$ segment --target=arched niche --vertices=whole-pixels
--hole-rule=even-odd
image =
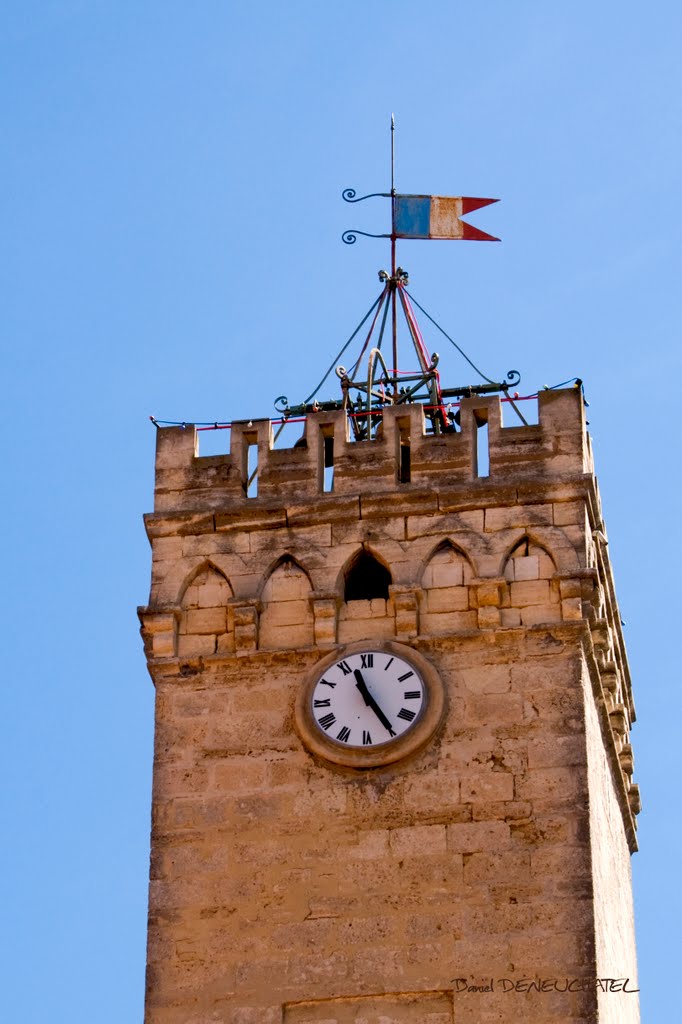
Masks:
[[[559,583],[554,577],[556,572],[555,560],[548,550],[531,536],[525,536],[513,546],[507,557],[503,567],[503,574],[508,583],[508,591],[502,616],[503,624],[508,626],[533,625],[560,621],[562,617]]]
[[[312,589],[310,580],[304,569],[291,557],[286,556],[278,561],[266,579],[261,593],[262,607],[259,628],[259,648],[269,650],[296,647],[307,647],[313,644],[313,616],[309,599]]]
[[[234,648],[234,635],[228,612],[228,603],[233,593],[229,582],[223,574],[208,562],[196,570],[185,589],[181,601],[181,611],[178,629],[178,656],[192,656],[231,652]]]
[[[371,551],[362,547],[347,563],[342,574],[343,602],[339,610],[338,625],[338,642],[349,643],[364,639],[390,638],[394,635],[395,626],[392,606],[389,600],[389,588],[392,582],[391,570]]]
[[[508,555],[503,570],[504,577],[510,582],[551,579],[556,571],[556,565],[552,556],[546,548],[529,536],[525,536],[515,545]]]
[[[420,631],[433,633],[446,632],[461,629],[475,629],[477,624],[477,612],[472,605],[469,584],[474,575],[472,567],[467,557],[450,542],[445,542],[437,547],[425,565],[421,581],[424,592],[424,598],[420,614]]]

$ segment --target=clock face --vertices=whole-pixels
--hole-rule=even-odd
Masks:
[[[390,743],[410,730],[418,724],[426,706],[427,694],[423,679],[415,667],[403,658],[390,651],[364,650],[352,653],[329,665],[319,677],[312,688],[310,699],[310,709],[314,723],[327,739],[342,747],[367,749]]]

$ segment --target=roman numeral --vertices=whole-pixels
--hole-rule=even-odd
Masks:
[[[337,739],[343,742],[347,742],[350,736],[350,731],[351,731],[348,727],[344,726],[337,735]]]
[[[374,654],[370,653],[365,655],[363,653],[361,656],[361,668],[369,668],[373,667],[373,655]]]
[[[417,699],[421,698],[421,691],[417,690],[413,691],[408,691],[404,692],[404,699],[408,700]]]
[[[384,670],[386,671],[392,663],[395,660],[393,659],[395,658],[391,657],[385,666]]]
[[[320,699],[316,698],[313,702],[313,707],[330,707],[330,699]]]
[[[372,741],[370,733],[367,731],[363,730],[363,745],[371,745]]]
[[[409,709],[404,708],[399,712],[397,717],[409,722],[410,722],[416,717],[416,713]]]
[[[334,714],[330,712],[330,713],[324,716],[318,720],[323,729],[327,730],[333,725],[336,720],[336,718]]]
[[[341,669],[344,675],[351,674],[351,669],[348,665],[346,661],[342,661],[337,664],[337,667]]]
[[[324,679],[320,679],[319,685],[325,685],[331,688],[335,688],[336,684],[335,682],[331,682]]]
[[[409,671],[398,678],[398,681],[403,682],[414,675],[414,671]]]

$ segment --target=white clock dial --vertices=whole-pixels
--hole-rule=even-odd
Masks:
[[[418,722],[427,702],[424,682],[415,667],[402,658],[387,651],[363,651],[349,654],[329,666],[314,684],[310,699],[310,708],[314,722],[329,740],[347,747],[369,748],[389,743],[409,730]]]

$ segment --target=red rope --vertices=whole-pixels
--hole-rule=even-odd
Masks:
[[[197,432],[232,429],[233,423],[217,423],[196,427]],[[517,393],[510,397],[501,398],[499,402],[519,402],[537,399],[538,392],[520,397]],[[269,422],[273,424],[285,424],[305,423],[308,416],[274,419]],[[430,411],[439,409],[443,410],[449,407],[459,407],[462,402],[448,402],[435,405],[424,405],[423,408]],[[148,417],[154,425],[187,426],[192,424],[179,422],[169,423],[165,421],[158,421],[152,416]],[[347,415],[357,419],[367,416],[367,410],[355,413],[348,412]],[[370,415],[374,416],[383,414],[383,409],[370,410]],[[392,403],[387,403],[386,408],[392,408]],[[405,373],[409,371],[399,371]]]

